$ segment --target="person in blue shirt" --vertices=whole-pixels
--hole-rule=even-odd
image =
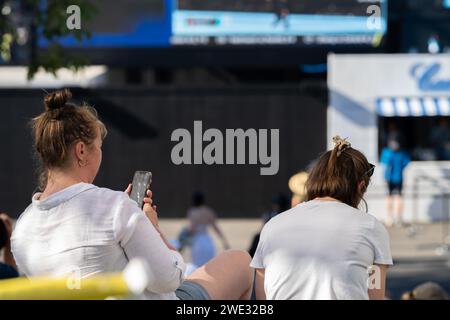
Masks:
[[[388,186],[387,207],[388,218],[387,225],[391,227],[394,223],[401,225],[402,223],[403,201],[402,197],[403,181],[403,173],[410,161],[410,156],[406,151],[402,150],[398,141],[394,140],[390,140],[387,147],[382,150],[381,157],[381,162],[384,167],[384,177]],[[394,205],[397,220],[395,223],[394,215]]]

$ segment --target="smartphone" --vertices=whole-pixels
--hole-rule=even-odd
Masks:
[[[152,173],[147,171],[136,171],[133,178],[132,185],[132,189],[130,194],[130,198],[136,202],[140,208],[143,208],[144,202],[144,198],[146,195],[147,190],[149,190],[151,182],[152,182]]]

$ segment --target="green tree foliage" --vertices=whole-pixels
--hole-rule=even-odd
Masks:
[[[57,71],[62,68],[67,68],[76,71],[88,64],[89,62],[86,58],[80,55],[74,54],[69,50],[64,48],[59,44],[58,39],[65,36],[73,36],[81,44],[83,40],[90,37],[90,33],[87,27],[90,20],[98,13],[93,1],[85,0],[15,0],[15,3],[20,5],[25,15],[20,17],[27,21],[26,26],[28,36],[28,40],[25,45],[29,46],[28,73],[29,80],[41,69],[56,75]],[[17,17],[13,11],[7,15],[0,13],[0,53],[3,60],[8,61],[11,57],[11,47],[18,41],[20,36],[16,29],[16,23]],[[80,8],[81,18],[81,29],[70,30],[67,26],[67,20],[71,15],[67,12],[67,8],[72,5],[76,5]],[[37,44],[38,35],[42,35],[47,40],[49,44],[47,49],[43,50],[38,49]],[[0,0],[0,10],[13,1]]]

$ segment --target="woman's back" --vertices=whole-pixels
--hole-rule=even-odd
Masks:
[[[13,251],[20,269],[28,276],[50,275],[55,276],[63,275],[75,271],[77,267],[83,276],[90,276],[96,273],[123,270],[127,262],[122,250],[116,241],[113,226],[115,213],[119,206],[122,198],[117,196],[118,192],[103,189],[87,184],[77,184],[63,190],[41,201],[37,200],[37,196],[33,197],[33,202],[20,217],[13,235]],[[39,261],[38,265],[35,261]]]
[[[79,183],[62,190],[41,201],[38,200],[39,194],[34,195],[32,203],[19,218],[12,236],[12,249],[19,269],[27,276],[66,276],[70,274],[79,275],[83,278],[105,272],[121,272],[131,258],[138,257],[145,259],[151,271],[147,297],[159,299],[175,299],[173,292],[181,282],[184,267],[182,258],[177,252],[168,250],[161,240],[159,235],[139,208],[125,193],[97,187],[91,184]]]
[[[265,291],[268,299],[368,299],[368,288],[367,284],[369,267],[375,263],[382,264],[392,264],[390,252],[388,235],[381,223],[371,216],[340,202],[313,200],[299,205],[272,219],[264,228],[262,232],[259,246],[251,266],[257,268],[265,268]]]

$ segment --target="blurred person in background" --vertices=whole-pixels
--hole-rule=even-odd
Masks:
[[[401,300],[447,300],[450,298],[444,288],[437,283],[433,282],[426,282],[419,285],[412,290],[413,291],[406,292],[402,295]]]
[[[288,0],[273,0],[273,10],[276,15],[276,19],[273,26],[277,26],[279,23],[283,22],[285,29],[289,29],[289,22],[288,20],[290,12],[289,7]]]
[[[403,174],[405,169],[410,161],[410,156],[406,151],[402,150],[400,142],[396,140],[389,140],[387,146],[382,150],[380,162],[384,167],[384,176],[388,189],[388,193],[386,201],[387,215],[388,213],[387,221],[387,225],[391,226],[395,224],[401,226],[402,224],[403,202],[402,195],[404,175]],[[393,216],[395,211],[395,217]]]
[[[397,124],[392,121],[388,123],[387,130],[384,135],[384,139],[383,140],[386,144],[390,141],[397,141],[401,146],[405,146],[406,140],[405,135],[399,130]]]
[[[393,264],[390,248],[389,236],[384,226],[374,216],[360,210],[358,208],[368,187],[375,168],[360,151],[353,149],[348,141],[337,136],[333,140],[335,147],[321,155],[312,168],[306,183],[307,196],[306,201],[271,219],[262,230],[259,244],[250,266],[256,269],[255,288],[257,299],[296,300],[360,300],[385,298],[386,274],[388,267]]]
[[[216,256],[216,248],[213,239],[208,230],[210,227],[214,230],[221,240],[225,250],[231,248],[228,241],[218,224],[217,215],[213,209],[205,204],[205,195],[201,192],[195,192],[192,197],[192,207],[188,209],[187,216],[189,223],[188,229],[189,231],[189,243],[191,250],[192,263],[197,267],[202,266]]]
[[[289,201],[287,197],[282,193],[278,193],[272,197],[271,210],[267,212],[262,215],[262,229],[265,224],[278,214],[285,211],[289,208]],[[249,249],[249,254],[253,257],[259,242],[260,236],[260,231],[254,237],[251,245]]]
[[[123,192],[98,187],[92,184],[99,170],[102,159],[102,144],[107,132],[103,123],[98,119],[95,109],[86,105],[81,106],[68,102],[71,97],[70,90],[52,92],[45,97],[45,111],[32,120],[34,147],[42,166],[40,185],[41,192],[34,193],[31,203],[17,221],[11,239],[12,251],[19,270],[28,277],[43,276],[65,276],[73,274],[75,267],[83,278],[110,272],[122,272],[132,258],[142,258],[148,265],[148,284],[144,297],[148,299],[187,300],[226,299],[250,299],[253,277],[249,266],[250,258],[247,252],[235,250],[226,251],[187,277],[184,273],[185,265],[182,257],[168,242],[159,225],[156,208],[152,203],[152,192],[148,189],[142,210],[129,196],[131,185]]]
[[[437,160],[447,161],[450,160],[450,129],[447,120],[444,118],[440,118],[437,126],[432,129],[430,136],[430,142],[434,149],[436,156]]]
[[[11,278],[18,277],[19,275],[16,269],[16,266],[13,255],[11,251],[11,244],[10,239],[13,227],[12,221],[8,215],[4,213],[0,213],[0,250],[3,250],[3,263],[0,262],[0,280]]]

